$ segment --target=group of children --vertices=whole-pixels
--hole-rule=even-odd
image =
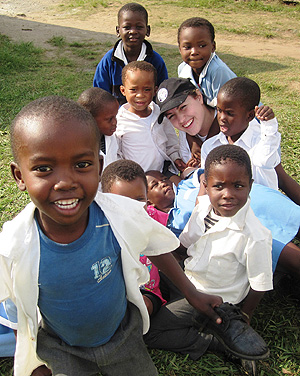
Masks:
[[[272,275],[278,263],[300,280],[300,249],[290,241],[299,234],[300,214],[300,189],[298,184],[285,173],[280,162],[280,138],[277,121],[271,108],[260,103],[260,89],[251,79],[236,76],[216,54],[214,29],[209,21],[196,17],[184,21],[178,31],[178,45],[183,61],[178,68],[179,78],[168,78],[166,66],[162,58],[144,38],[150,35],[147,10],[139,4],[129,2],[119,10],[116,31],[120,39],[97,65],[92,88],[85,90],[75,102],[63,97],[47,97],[35,100],[22,109],[11,125],[11,144],[14,161],[10,167],[19,190],[28,192],[32,202],[14,219],[4,225],[0,238],[0,300],[10,302],[6,313],[16,330],[15,375],[97,375],[133,375],[158,375],[145,346],[183,353],[196,360],[208,350],[236,356],[250,375],[256,375],[255,360],[268,357],[267,345],[249,324],[254,311],[265,292],[272,289]],[[275,220],[274,203],[280,202],[287,209]],[[232,326],[239,339],[232,338]],[[282,188],[292,201],[279,192]],[[274,205],[263,205],[269,199]]]

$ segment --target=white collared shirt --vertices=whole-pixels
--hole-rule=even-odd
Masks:
[[[278,190],[278,179],[275,168],[280,162],[280,153],[279,155],[281,135],[278,131],[278,126],[277,119],[275,118],[268,121],[263,121],[259,124],[257,120],[253,119],[246,130],[234,144],[241,147],[248,152],[251,161],[252,167],[253,178],[256,183]],[[228,140],[224,134],[221,131],[219,134],[205,141],[202,146],[201,151],[201,168],[204,168],[206,158],[209,152],[216,147],[221,145],[228,144]]]
[[[121,40],[116,49],[114,53],[114,56],[119,59],[123,61],[125,65],[129,64],[125,54],[123,41]],[[137,59],[137,61],[142,61],[145,59],[146,55],[146,44],[144,43],[143,42],[140,53]]]
[[[220,217],[219,221],[205,233],[204,219],[212,209],[209,198],[206,194],[199,197],[199,203],[194,209],[188,222],[179,238],[183,246],[187,248],[188,257],[185,261],[185,273],[198,290],[210,294],[222,296],[224,302],[229,302],[235,304],[241,302],[247,295],[250,288],[257,291],[266,291],[272,289],[272,260],[271,253],[272,241],[271,232],[260,223],[250,207],[250,198],[234,217]]]

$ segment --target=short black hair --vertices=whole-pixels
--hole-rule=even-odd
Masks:
[[[183,21],[183,22],[178,29],[177,40],[178,38],[178,44],[180,44],[180,35],[182,30],[188,28],[198,28],[205,27],[207,28],[209,32],[211,37],[211,41],[214,42],[215,38],[215,31],[213,26],[207,19],[198,17],[193,17]]]
[[[207,156],[205,163],[205,179],[207,180],[209,176],[210,172],[212,166],[216,166],[217,165],[222,164],[228,160],[232,161],[236,163],[241,166],[244,166],[247,173],[249,177],[250,182],[252,178],[252,171],[250,158],[247,152],[242,148],[236,145],[230,144],[225,144],[227,145],[222,145],[215,148],[211,150]]]
[[[117,181],[122,181],[131,182],[139,177],[143,180],[147,191],[148,187],[146,176],[144,171],[141,166],[137,163],[131,160],[122,159],[111,163],[105,168],[102,174],[101,179],[101,188],[104,193],[110,193],[112,185]]]
[[[233,99],[240,104],[249,111],[253,110],[260,102],[260,89],[257,83],[251,79],[244,77],[235,77],[228,81],[220,88],[219,93],[227,96]]]
[[[120,19],[123,13],[127,12],[128,11],[134,12],[138,12],[142,14],[145,19],[146,23],[147,26],[148,24],[148,13],[146,9],[141,5],[137,3],[127,3],[119,9],[118,14],[118,24],[120,24]]]
[[[125,85],[126,77],[128,71],[138,71],[136,70],[144,71],[148,72],[153,73],[154,80],[154,84],[156,87],[157,79],[157,71],[155,67],[150,63],[145,61],[133,61],[128,64],[122,69],[122,84]]]
[[[103,89],[98,87],[92,87],[83,91],[80,95],[77,101],[77,102],[91,113],[93,117],[96,117],[99,113],[99,112],[104,110],[106,105],[108,104],[116,101],[118,103],[116,98],[110,93]]]
[[[91,113],[74,101],[68,98],[61,96],[47,96],[34,100],[21,109],[11,124],[10,129],[10,136],[11,148],[14,159],[17,163],[19,159],[18,152],[22,142],[21,138],[17,135],[19,134],[18,129],[25,126],[30,123],[31,120],[36,119],[42,121],[50,118],[54,121],[63,122],[67,119],[72,119],[72,117],[86,126],[92,128],[99,147],[100,149],[100,134],[96,122]]]

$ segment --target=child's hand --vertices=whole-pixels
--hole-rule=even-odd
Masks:
[[[189,303],[201,313],[205,314],[207,316],[212,320],[219,324],[223,321],[222,320],[214,310],[214,308],[219,306],[219,305],[223,303],[223,301],[221,297],[202,293],[196,290],[195,294],[197,295],[191,299],[190,296],[188,299]]]
[[[183,159],[177,159],[174,161],[175,165],[180,172],[181,172],[187,167],[186,164],[181,160]]]
[[[49,369],[44,365],[42,366],[41,366],[37,368],[32,372],[31,376],[51,376],[52,374],[51,370]]]
[[[152,302],[147,296],[143,295],[144,302],[147,308],[149,315],[150,316],[153,312],[153,304]]]
[[[273,119],[275,116],[273,111],[270,107],[262,105],[263,106],[258,107],[257,105],[255,108],[255,114],[256,118],[263,121],[267,121]]]
[[[187,163],[187,167],[193,167],[197,168],[200,167],[201,163],[202,162],[198,159],[193,157],[191,157],[189,161]]]

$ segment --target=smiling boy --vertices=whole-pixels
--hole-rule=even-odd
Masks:
[[[120,91],[120,87],[122,83],[121,75],[123,67],[127,65],[130,61],[144,60],[154,65],[157,71],[157,81],[159,85],[163,80],[168,78],[167,69],[162,58],[158,53],[154,51],[151,45],[145,38],[150,36],[150,27],[148,24],[148,15],[147,11],[142,5],[135,3],[127,3],[118,11],[118,25],[116,29],[117,36],[121,38],[115,45],[114,48],[107,52],[98,65],[94,76],[93,87],[100,87],[114,95],[122,105],[127,101]]]
[[[149,316],[139,289],[140,284],[147,282],[150,274],[139,262],[140,251],[149,257],[178,285],[190,303],[217,321],[219,316],[212,309],[222,300],[213,296],[209,302],[203,301],[202,296],[186,278],[174,259],[172,271],[167,261],[172,255],[164,257],[163,253],[168,253],[178,247],[178,241],[170,232],[147,215],[141,203],[124,197],[97,192],[102,163],[99,159],[99,131],[92,115],[78,104],[64,97],[51,96],[35,100],[23,108],[11,125],[11,143],[14,161],[11,165],[13,176],[20,190],[28,192],[32,202],[13,220],[4,224],[0,237],[0,302],[11,299],[17,310],[17,342],[13,372],[17,376],[30,376],[33,370],[45,362],[54,375],[85,375],[98,374],[131,376],[133,368],[138,375],[152,376],[157,375],[157,371],[143,343],[142,333],[147,331],[149,326]]]

